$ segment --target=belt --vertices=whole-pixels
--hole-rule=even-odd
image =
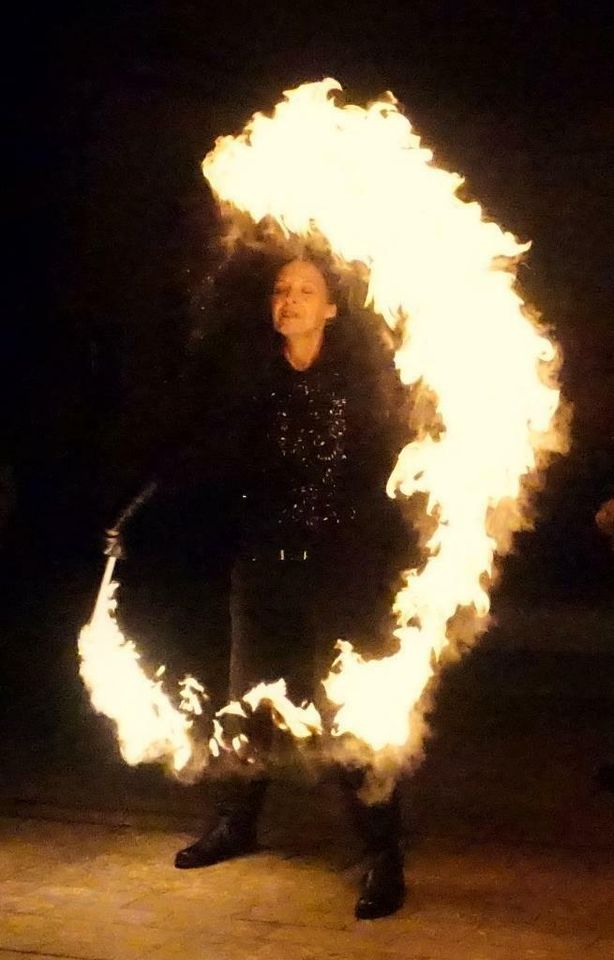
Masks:
[[[248,562],[269,561],[282,563],[297,562],[305,562],[313,559],[314,556],[312,548],[293,547],[273,547],[267,548],[259,547],[251,549],[246,549],[242,558]]]

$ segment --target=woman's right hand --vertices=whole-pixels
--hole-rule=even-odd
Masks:
[[[121,530],[117,527],[113,527],[105,530],[104,555],[117,559],[121,559],[125,558],[125,550],[121,535]]]

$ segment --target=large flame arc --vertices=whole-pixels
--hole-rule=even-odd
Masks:
[[[274,220],[284,232],[302,237],[322,234],[337,260],[362,263],[369,273],[369,302],[402,337],[395,359],[402,381],[409,384],[421,381],[436,397],[443,429],[436,440],[425,429],[401,452],[388,484],[388,493],[410,496],[419,490],[428,495],[428,509],[439,521],[427,545],[430,556],[421,572],[408,574],[395,602],[400,650],[395,656],[366,663],[345,643],[334,670],[325,682],[328,697],[339,706],[335,722],[336,733],[352,733],[376,750],[410,744],[412,712],[450,639],[450,620],[461,606],[474,610],[474,635],[484,626],[489,607],[488,587],[496,554],[509,549],[511,532],[527,521],[522,502],[522,480],[537,469],[539,455],[561,447],[561,435],[553,427],[560,392],[546,380],[546,366],[555,360],[554,344],[534,326],[515,287],[515,261],[528,248],[484,216],[478,203],[465,203],[457,194],[463,178],[436,167],[391,94],[365,108],[338,105],[329,94],[342,88],[330,78],[288,92],[271,116],[256,114],[239,137],[221,137],[203,163],[203,172],[226,211],[247,213],[253,221]]]
[[[285,237],[323,238],[336,260],[348,268],[357,263],[368,277],[368,302],[397,333],[396,363],[403,383],[420,385],[436,398],[440,428],[435,435],[424,423],[414,423],[417,438],[401,451],[387,486],[390,495],[426,494],[431,531],[425,546],[429,558],[421,570],[407,573],[395,601],[399,650],[394,656],[366,662],[344,641],[330,675],[324,681],[327,696],[337,708],[333,730],[367,746],[372,757],[396,755],[405,762],[420,755],[424,730],[419,707],[426,687],[463,623],[465,640],[475,639],[487,624],[489,589],[497,556],[509,551],[514,531],[531,523],[526,490],[536,484],[551,455],[565,447],[556,377],[557,351],[551,339],[539,327],[516,288],[516,263],[529,247],[485,217],[479,204],[459,198],[462,177],[438,168],[390,94],[364,108],[338,105],[331,95],[342,88],[335,80],[328,79],[287,92],[269,117],[258,112],[237,137],[221,137],[203,162],[203,172],[239,236],[245,220],[274,223]],[[274,698],[259,688],[257,699],[275,699],[276,712],[299,737],[320,729],[312,704],[305,715],[278,690]],[[182,715],[177,748],[184,764],[186,725]]]

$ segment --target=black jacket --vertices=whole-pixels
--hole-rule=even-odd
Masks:
[[[296,372],[283,357],[279,341],[258,357],[222,356],[201,375],[196,368],[187,386],[187,399],[182,403],[183,423],[178,424],[175,439],[167,445],[157,469],[159,527],[176,533],[190,555],[214,556],[222,550],[227,556],[243,550],[311,547],[350,538],[366,543],[406,540],[398,512],[385,495],[385,484],[399,450],[408,439],[405,400],[389,354],[373,336],[355,338],[349,324],[344,328],[333,324],[328,330],[320,357],[307,371]]]

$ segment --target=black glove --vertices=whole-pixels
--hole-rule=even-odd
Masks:
[[[121,559],[125,558],[125,549],[120,530],[118,527],[105,530],[105,536],[104,555],[117,559]]]

